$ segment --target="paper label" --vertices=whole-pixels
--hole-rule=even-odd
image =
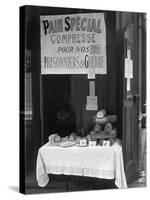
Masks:
[[[87,96],[87,105],[97,105],[97,96]]]
[[[96,141],[89,141],[89,147],[95,147],[96,145]]]
[[[133,78],[133,61],[128,59],[129,58],[125,58],[125,78]]]
[[[95,96],[95,81],[90,81],[89,86],[89,92],[90,96]]]
[[[95,79],[95,72],[93,71],[88,71],[88,79]]]
[[[85,139],[80,139],[80,146],[85,146],[87,144],[87,140]]]
[[[109,147],[110,145],[110,141],[104,140],[103,143],[104,148],[105,147]]]
[[[88,105],[87,103],[86,108],[86,110],[92,110],[97,111],[98,109],[98,105]]]
[[[130,49],[127,49],[127,58],[125,58],[125,78],[133,78],[133,60],[131,58],[131,53]]]
[[[127,91],[130,91],[130,79],[127,78]]]
[[[130,58],[131,58],[131,50],[129,49],[127,49],[127,57]]]

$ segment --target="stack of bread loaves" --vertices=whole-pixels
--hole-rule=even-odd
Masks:
[[[95,124],[93,129],[90,133],[90,134],[92,140],[96,140],[98,144],[102,146],[104,141],[110,141],[110,145],[111,147],[114,143],[116,139],[116,129],[113,129],[113,127],[112,123],[117,121],[117,116],[115,115],[106,115],[106,110],[103,109],[98,112],[97,113],[95,117],[94,115],[94,122]],[[102,131],[102,129],[103,125],[104,127]]]

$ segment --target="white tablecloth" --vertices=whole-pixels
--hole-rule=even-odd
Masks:
[[[95,146],[97,147],[79,147],[75,146],[69,147],[49,146],[48,143],[41,147],[38,152],[37,161],[36,172],[36,176],[38,183],[38,185],[42,187],[46,186],[49,181],[48,174],[60,174],[71,175],[86,176],[107,179],[111,179],[115,178],[115,183],[118,188],[127,188],[127,185],[124,170],[122,150],[119,140],[117,140],[113,146],[109,147]]]

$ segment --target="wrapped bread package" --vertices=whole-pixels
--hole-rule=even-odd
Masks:
[[[101,126],[99,124],[95,124],[94,128],[93,129],[94,132],[96,133],[100,133],[101,131]]]

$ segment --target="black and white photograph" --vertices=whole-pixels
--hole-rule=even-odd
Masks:
[[[139,188],[147,186],[147,170],[146,165],[147,147],[146,143],[147,133],[147,118],[146,69],[147,13],[143,12],[120,11],[102,10],[98,8],[93,9],[39,6],[22,6],[19,8],[20,20],[19,24],[20,32],[20,142],[20,192],[26,194],[34,194],[98,190]]]

